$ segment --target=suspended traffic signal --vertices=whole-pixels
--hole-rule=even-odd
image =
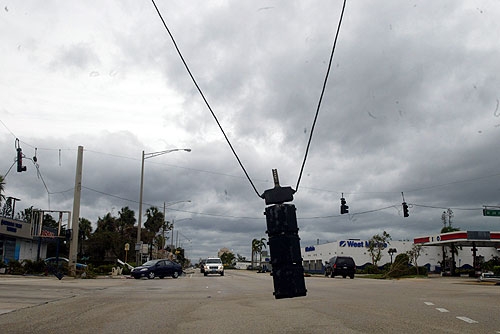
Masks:
[[[22,172],[27,170],[27,167],[22,165],[22,156],[23,158],[22,150],[19,146],[17,149],[17,172]]]
[[[274,290],[274,295],[276,299],[287,298],[292,298],[302,296],[306,296],[307,291],[305,286],[304,273],[298,231],[295,206],[291,204],[277,204],[265,208],[267,228],[267,233],[269,237],[268,243],[270,252]]]
[[[403,209],[403,213],[404,217],[409,217],[409,215],[408,206],[406,202],[404,202],[402,203]]]
[[[346,205],[346,201],[345,198],[342,197],[341,200],[341,204],[340,211],[341,209],[341,214],[345,214],[349,213],[349,206]]]

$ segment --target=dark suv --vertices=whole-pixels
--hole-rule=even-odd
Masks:
[[[352,257],[344,256],[336,256],[331,258],[327,263],[326,261],[325,270],[325,276],[330,276],[333,278],[336,276],[341,276],[345,279],[348,275],[353,280],[356,268],[355,262]]]

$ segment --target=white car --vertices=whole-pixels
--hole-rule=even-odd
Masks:
[[[206,276],[209,274],[219,274],[224,277],[224,267],[222,262],[220,258],[207,258],[204,264],[204,276]]]
[[[495,275],[493,272],[483,272],[479,278],[479,281],[492,282],[500,282],[500,276]]]

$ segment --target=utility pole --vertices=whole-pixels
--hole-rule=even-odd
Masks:
[[[83,146],[79,146],[78,149],[76,171],[75,181],[74,196],[73,210],[72,219],[72,229],[70,245],[69,258],[69,264],[70,276],[75,277],[76,275],[76,268],[78,248],[79,224],[80,207],[82,175],[83,157]]]

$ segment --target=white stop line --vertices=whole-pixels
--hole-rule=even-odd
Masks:
[[[473,324],[471,323],[478,323],[478,321],[473,320],[467,317],[461,316],[457,316],[456,318],[465,322]]]

